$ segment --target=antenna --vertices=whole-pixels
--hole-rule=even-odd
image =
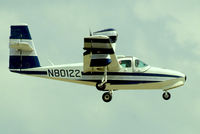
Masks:
[[[53,67],[54,63],[50,60],[48,58],[48,61]]]
[[[89,35],[92,36],[91,28],[89,28]]]

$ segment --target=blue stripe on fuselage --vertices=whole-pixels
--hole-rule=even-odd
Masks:
[[[177,78],[181,78],[181,76],[172,75],[160,74],[143,73],[131,73],[115,72],[108,72],[107,75],[114,75],[129,76],[145,76],[160,77],[170,77]],[[14,71],[10,70],[13,72],[27,74],[45,74],[46,76],[47,72],[48,71]],[[104,73],[102,72],[84,73],[82,71],[82,75],[87,75],[85,76],[90,75],[104,75]]]
[[[13,72],[23,74],[36,75],[47,75],[47,71],[15,71],[11,70],[11,72]]]
[[[177,78],[181,78],[181,76],[174,75],[162,74],[147,73],[135,73],[121,72],[108,72],[107,75],[114,75],[129,76],[145,76],[160,77],[170,77]],[[104,72],[91,72],[83,73],[82,71],[82,75],[104,75]]]

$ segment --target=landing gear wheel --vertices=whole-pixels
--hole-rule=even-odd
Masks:
[[[171,98],[171,94],[170,93],[166,91],[167,92],[164,92],[162,96],[164,100],[169,100]]]
[[[103,101],[106,102],[110,102],[112,100],[112,96],[111,93],[107,92],[105,92],[102,96]]]
[[[97,82],[96,84],[96,88],[99,90],[101,90],[101,91],[105,89],[106,87],[105,82],[104,84],[100,86],[101,82]]]

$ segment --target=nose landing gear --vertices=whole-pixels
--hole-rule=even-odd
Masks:
[[[106,102],[110,102],[112,99],[112,92],[105,92],[102,96],[103,101]]]

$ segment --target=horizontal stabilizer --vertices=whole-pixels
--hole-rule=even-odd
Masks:
[[[30,52],[34,50],[30,45],[28,42],[18,42],[20,43],[14,42],[16,43],[10,44],[10,48],[14,48],[14,49],[23,51],[28,52]]]

